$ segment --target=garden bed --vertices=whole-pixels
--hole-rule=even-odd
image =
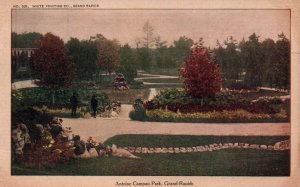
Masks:
[[[229,111],[223,110],[225,111],[218,111],[198,113],[176,113],[168,110],[159,109],[155,110],[146,111],[147,121],[160,122],[180,122],[203,123],[258,123],[289,122],[287,115],[283,113],[269,114],[265,114],[251,113],[244,110]]]
[[[213,97],[194,97],[187,94],[182,90],[174,89],[167,89],[162,91],[151,100],[134,105],[134,109],[130,114],[130,118],[134,120],[146,121],[169,122],[194,122],[198,123],[203,122],[280,122],[289,122],[290,118],[290,100],[288,97],[280,98],[277,92],[275,95],[266,95],[264,91],[225,91],[218,93]]]

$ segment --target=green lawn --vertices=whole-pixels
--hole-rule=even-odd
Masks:
[[[146,135],[143,134],[139,135],[118,135],[111,138],[105,141],[105,144],[110,145],[115,144],[123,147],[128,146],[139,147],[148,147],[152,146],[161,147],[173,147],[177,146],[178,147],[182,146],[187,147],[212,144],[213,143],[233,143],[237,142],[241,143],[258,144],[274,145],[278,141],[286,140],[290,137],[286,136],[203,136],[181,135]]]
[[[228,149],[212,152],[181,153],[179,154],[135,154],[143,159],[137,160],[123,158],[107,157],[102,157],[90,159],[74,159],[62,164],[57,164],[47,168],[34,169],[25,169],[15,165],[12,166],[12,175],[96,175],[103,176],[107,175],[116,176],[289,176],[290,166],[290,151],[274,151],[246,149]],[[162,146],[189,146],[203,144],[214,143],[219,141],[223,143],[228,142],[242,141],[249,143],[256,143],[273,144],[278,141],[287,139],[289,137],[252,137],[198,136],[188,136],[134,135],[124,135],[114,137],[106,141],[107,144],[114,143],[118,145],[145,146],[151,146],[155,147]]]

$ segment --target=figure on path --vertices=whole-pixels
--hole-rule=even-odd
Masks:
[[[78,102],[75,92],[74,92],[70,99],[71,109],[71,115],[72,117],[76,116],[76,112],[78,104]]]
[[[95,95],[93,95],[91,101],[91,106],[93,111],[93,115],[95,119],[96,118],[96,114],[98,105],[98,101],[96,100]]]

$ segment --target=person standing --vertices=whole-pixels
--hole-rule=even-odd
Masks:
[[[77,111],[78,102],[75,92],[74,92],[70,99],[71,109],[71,116],[74,117],[76,116],[76,109]]]
[[[96,114],[98,105],[98,101],[96,100],[95,95],[93,95],[91,101],[91,106],[93,111],[93,115],[95,119],[96,118]]]

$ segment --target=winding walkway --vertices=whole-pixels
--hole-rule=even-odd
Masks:
[[[246,136],[250,135],[255,136],[273,136],[290,135],[290,123],[175,123],[163,122],[165,123],[157,122],[145,122],[133,121],[128,118],[128,114],[131,109],[131,105],[122,105],[122,111],[118,118],[112,118],[104,119],[106,118],[75,119],[65,118],[63,125],[67,127],[72,127],[72,134],[79,134],[84,141],[91,136],[94,140],[102,142],[113,136],[123,134],[156,134],[179,135],[221,135],[242,136]]]

